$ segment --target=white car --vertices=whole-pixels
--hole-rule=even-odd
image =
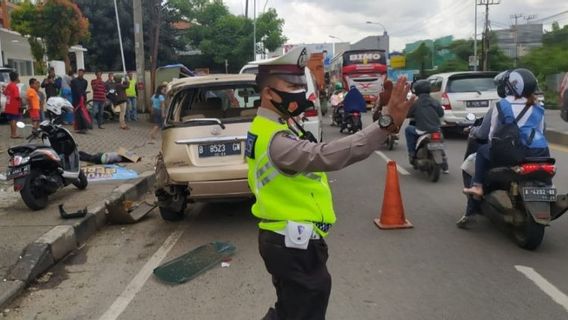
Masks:
[[[493,79],[499,72],[475,72],[459,72],[435,74],[427,78],[430,82],[432,87],[431,96],[442,104],[445,111],[443,122],[443,128],[456,128],[465,127],[471,125],[471,121],[466,119],[467,114],[472,113],[478,118],[483,117],[491,106],[495,105],[500,99],[497,93],[496,85]]]

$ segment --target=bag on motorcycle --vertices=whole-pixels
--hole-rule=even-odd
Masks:
[[[502,124],[494,133],[491,142],[490,153],[490,157],[493,167],[509,166],[519,164],[524,158],[525,152],[525,148],[521,140],[521,133],[517,123],[526,113],[531,106],[526,106],[516,118],[513,119],[512,112],[505,113],[500,102],[498,102],[496,107],[499,114],[499,118]]]

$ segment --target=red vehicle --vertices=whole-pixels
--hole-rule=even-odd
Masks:
[[[341,81],[346,89],[348,90],[351,85],[355,85],[362,94],[367,102],[371,104],[375,102],[383,86],[383,83],[387,76],[387,69],[386,54],[384,50],[348,50],[332,58],[330,76],[333,83]]]

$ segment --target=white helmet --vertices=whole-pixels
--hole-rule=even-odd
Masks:
[[[73,107],[71,103],[66,99],[62,97],[50,97],[47,102],[46,105],[46,110],[52,113],[57,116],[59,116],[64,112],[71,112],[73,111]]]

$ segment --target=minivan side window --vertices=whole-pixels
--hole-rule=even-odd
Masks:
[[[435,77],[431,79],[430,78],[431,88],[431,92],[440,92],[441,90],[443,79],[440,77]]]

